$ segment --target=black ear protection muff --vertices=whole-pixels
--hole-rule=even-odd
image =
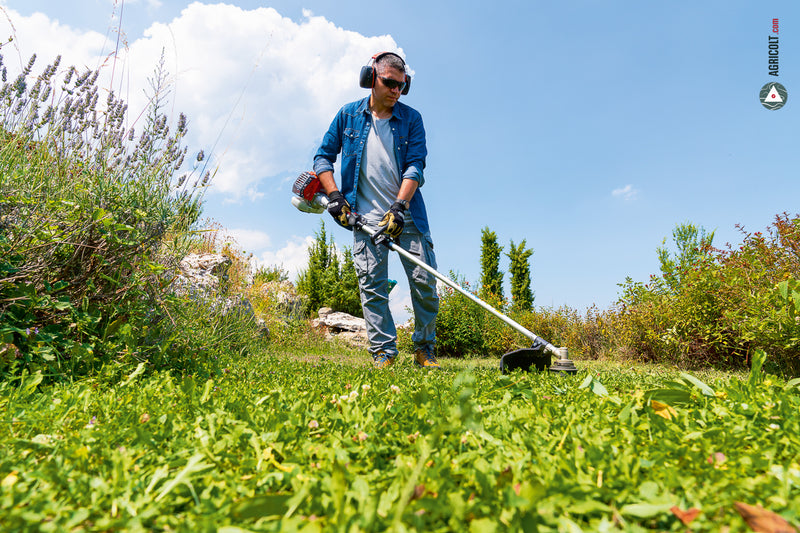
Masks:
[[[405,86],[401,92],[402,95],[407,95],[410,89],[411,79],[408,74],[405,62],[398,54],[391,52],[383,52],[373,56],[368,64],[361,68],[359,79],[359,86],[363,88],[373,88],[377,78],[377,72],[374,64],[383,57],[387,55],[392,55],[398,57],[404,65]]]

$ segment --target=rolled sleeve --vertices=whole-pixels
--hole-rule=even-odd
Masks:
[[[417,182],[420,188],[424,183],[424,175],[421,169],[414,165],[410,165],[403,174],[402,179],[411,179]]]
[[[317,155],[314,160],[313,168],[314,172],[318,175],[326,171],[334,172],[334,166],[332,162],[323,156]]]
[[[415,179],[421,188],[425,181],[423,171],[425,167],[427,154],[426,139],[426,135],[421,115],[417,112],[412,110],[411,113],[408,134],[408,147],[405,160],[405,169],[403,172],[403,178]]]
[[[341,124],[341,110],[334,119],[324,136],[321,144],[314,158],[314,171],[317,175],[325,171],[333,171],[336,160],[342,144],[340,122]]]

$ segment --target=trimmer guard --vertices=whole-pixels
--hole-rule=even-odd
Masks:
[[[536,345],[536,342],[533,347],[511,351],[502,356],[500,360],[500,369],[503,374],[516,370],[521,370],[528,372],[534,369],[538,371],[544,371],[551,363],[551,356],[549,352],[545,350],[544,344]]]

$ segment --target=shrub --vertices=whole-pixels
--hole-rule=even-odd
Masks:
[[[175,185],[172,178],[187,152],[180,144],[186,132],[186,118],[181,114],[173,131],[161,109],[165,75],[158,70],[154,83],[155,97],[139,136],[125,126],[126,105],[110,91],[99,105],[98,71],[68,70],[63,80],[57,78],[58,59],[29,85],[35,55],[17,79],[0,87],[0,256],[0,349],[5,355],[0,365],[3,372],[42,371],[53,378],[85,374],[108,362],[124,363],[144,359],[155,349],[140,344],[158,338],[164,302],[162,286],[173,252],[165,246],[166,237],[184,234],[198,219],[203,186],[210,178],[209,174],[191,184],[187,174]]]
[[[657,248],[662,275],[652,275],[646,284],[625,278],[617,304],[605,312],[591,306],[584,314],[565,306],[556,309],[538,308],[526,311],[512,308],[509,316],[533,333],[556,345],[570,348],[571,356],[589,359],[612,357],[673,365],[685,368],[712,367],[730,369],[747,367],[758,350],[769,354],[765,366],[772,371],[800,375],[800,216],[791,217],[785,213],[776,217],[766,234],[745,232],[741,246],[720,250],[712,247],[713,234],[687,223],[677,226],[672,236],[678,252],[672,254],[664,248]],[[440,312],[437,322],[438,354],[454,356],[471,355],[494,357],[529,343],[527,339],[452,289],[440,289]],[[507,302],[489,296],[487,301],[499,310],[508,309]],[[460,285],[469,291],[469,285],[461,279]]]
[[[532,342],[529,338],[450,287],[439,286],[440,308],[436,323],[437,333],[437,355],[460,357],[464,356],[499,357],[512,350],[530,346]],[[612,333],[614,314],[600,312],[595,308],[590,309],[584,318],[577,310],[564,306],[557,309],[536,309],[528,311],[512,311],[506,315],[524,328],[557,346],[569,346],[572,354],[588,358],[598,358],[613,351]],[[501,313],[508,308],[508,302],[495,296],[490,296],[483,300]],[[400,349],[413,350],[409,332],[399,330]],[[462,278],[458,282],[463,289],[469,291],[470,285]],[[458,279],[451,270],[450,277],[454,280]]]
[[[766,366],[793,374],[800,374],[800,346],[797,341],[796,301],[794,295],[795,280],[800,279],[800,216],[791,217],[785,213],[775,216],[774,222],[767,228],[766,235],[760,232],[750,233],[742,231],[744,237],[741,246],[720,252],[720,263],[723,269],[725,282],[721,287],[719,297],[723,304],[723,320],[726,328],[734,332],[738,340],[737,351],[748,363],[754,349],[762,349],[770,355]]]
[[[504,322],[487,311],[481,311],[483,314],[483,323],[482,327],[483,339],[483,355],[490,357],[498,357],[511,350],[520,347],[520,343],[523,345],[530,344],[529,341]],[[507,299],[492,295],[487,295],[484,301],[501,313],[507,313],[509,308],[509,303]],[[510,316],[515,319],[519,317],[512,313]],[[470,303],[470,305],[477,307],[474,303]]]
[[[489,312],[450,287],[445,286],[439,288],[440,308],[436,323],[437,339],[437,354],[447,356],[465,356],[498,357],[509,351],[531,345],[530,339]],[[569,321],[563,313],[567,313],[567,308],[553,313],[529,311],[525,312],[511,312],[508,316],[530,331],[554,343],[560,342],[552,339],[554,331],[561,331]],[[502,313],[508,306],[508,302],[495,296],[490,296],[483,301]],[[469,291],[470,285],[463,278],[457,283],[465,290]],[[454,280],[458,279],[452,271],[449,276]]]
[[[437,340],[436,349],[438,355],[451,356],[480,355],[484,353],[484,341],[483,332],[485,311],[449,286],[440,285],[438,290],[440,301],[438,314],[436,320],[436,336]],[[455,273],[451,271],[450,278],[455,281],[465,290],[469,290],[469,285],[463,278],[459,279]]]
[[[662,274],[661,278],[657,278],[657,283],[664,283],[666,289],[674,293],[680,289],[688,273],[708,259],[711,255],[714,232],[708,233],[703,227],[699,228],[693,224],[686,222],[676,226],[672,233],[673,241],[677,251],[671,254],[667,248],[663,247],[667,240],[662,241],[662,247],[656,248]]]
[[[767,234],[743,232],[743,242],[737,249],[729,245],[726,250],[712,249],[709,239],[701,238],[698,247],[684,247],[677,260],[665,263],[675,268],[663,272],[666,283],[654,276],[647,286],[627,279],[617,307],[615,332],[621,353],[644,360],[675,364],[687,367],[709,366],[735,368],[749,365],[753,352],[760,349],[770,354],[766,367],[793,374],[800,372],[800,345],[793,287],[800,274],[800,216],[791,217],[785,213],[776,217]],[[680,261],[684,255],[691,255],[690,260]],[[667,255],[660,249],[660,258]]]
[[[253,279],[254,283],[263,282],[261,283],[274,282],[285,282],[289,280],[288,272],[281,266],[276,266],[261,266],[257,268],[253,275]]]

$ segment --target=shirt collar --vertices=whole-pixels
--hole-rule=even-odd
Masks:
[[[402,119],[403,115],[403,111],[399,101],[395,103],[392,109],[393,111],[391,118],[398,119]],[[370,96],[368,96],[362,100],[359,105],[358,112],[370,114],[369,107],[369,102]]]

